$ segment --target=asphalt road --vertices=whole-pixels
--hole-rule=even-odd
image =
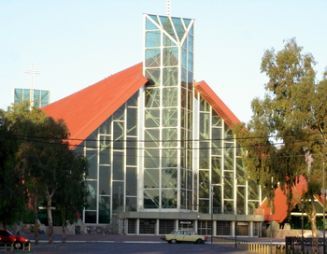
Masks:
[[[107,243],[103,242],[93,243],[85,243],[78,242],[74,243],[68,243],[64,244],[60,243],[49,244],[45,243],[41,243],[37,245],[32,244],[32,250],[28,253],[51,254],[63,253],[68,254],[84,254],[88,253],[109,254],[166,254],[190,254],[194,253],[209,254],[225,253],[232,254],[244,254],[248,251],[237,250],[232,246],[225,245],[195,244],[179,244],[157,243],[147,243],[143,242],[135,243]],[[16,251],[13,253],[27,253],[20,251]]]

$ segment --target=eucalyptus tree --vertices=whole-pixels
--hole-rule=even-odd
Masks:
[[[294,197],[292,188],[299,180],[299,176],[303,175],[309,183],[304,203],[307,214],[311,223],[313,234],[316,235],[316,213],[314,203],[315,196],[321,192],[322,176],[321,163],[326,145],[326,106],[324,102],[327,97],[325,80],[316,85],[316,72],[314,68],[315,62],[312,54],[304,54],[294,39],[285,43],[284,48],[277,52],[273,49],[266,51],[262,59],[261,70],[268,77],[268,81],[265,85],[265,94],[263,99],[255,98],[252,102],[253,114],[249,124],[237,127],[237,131],[240,138],[240,142],[247,151],[244,157],[249,176],[255,179],[262,185],[267,196],[272,200],[274,188],[279,185],[287,196],[288,210],[288,215],[294,207],[294,199],[300,202],[301,197]]]

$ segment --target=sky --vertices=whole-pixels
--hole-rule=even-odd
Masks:
[[[0,0],[0,108],[5,109],[14,101],[14,88],[29,88],[50,90],[50,100],[53,102],[80,90],[106,77],[142,61],[143,55],[143,13],[166,14],[165,0]],[[194,73],[196,81],[205,80],[241,121],[248,122],[252,116],[251,101],[256,97],[262,98],[264,94],[264,85],[267,79],[260,69],[261,59],[266,49],[280,50],[288,39],[295,38],[298,44],[303,47],[303,53],[310,53],[315,57],[319,81],[327,65],[327,20],[326,15],[327,1],[322,0],[171,0],[171,15],[195,19]],[[27,74],[28,70],[36,70],[39,74],[34,76]]]

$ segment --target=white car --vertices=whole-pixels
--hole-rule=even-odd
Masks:
[[[208,238],[207,236],[199,235],[196,232],[188,230],[176,230],[169,234],[164,235],[161,239],[166,241],[169,243],[187,242],[191,242],[201,244],[206,242]]]

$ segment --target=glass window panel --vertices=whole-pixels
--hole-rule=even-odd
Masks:
[[[210,146],[209,148],[210,143],[208,142],[202,142],[204,141],[200,142],[199,161],[200,166],[199,164],[200,169],[209,169],[209,152]]]
[[[180,174],[181,188],[184,189],[186,188],[187,177],[186,173],[186,169],[182,168],[180,170]]]
[[[161,35],[160,31],[147,31],[145,37],[145,45],[147,48],[154,47],[160,47],[161,41]]]
[[[110,223],[110,197],[106,196],[100,196],[99,209],[99,223],[102,224],[106,224]]]
[[[210,126],[209,117],[210,117],[209,113],[200,113],[200,138],[203,139],[208,139],[210,138],[209,133],[210,135]]]
[[[111,134],[111,118],[110,118],[104,122],[100,127],[99,130],[100,134],[104,134],[109,135]]]
[[[209,171],[205,170],[200,170],[199,173],[199,197],[202,198],[209,198],[209,191],[210,187],[209,180]]]
[[[100,136],[100,143],[99,160],[99,164],[110,164],[110,137],[106,136]]]
[[[159,188],[159,170],[157,169],[145,169],[144,172],[144,188]]]
[[[157,109],[146,109],[145,112],[145,128],[149,128],[158,127],[160,126],[160,111]]]
[[[153,23],[153,21],[148,18],[146,18],[146,30],[155,30],[159,28]],[[153,18],[156,22],[157,20],[157,18],[155,16],[151,16],[151,18]]]
[[[245,214],[245,187],[237,187],[237,213],[240,214]]]
[[[136,196],[137,192],[137,168],[135,167],[127,167],[126,170],[126,195],[132,196]]]
[[[144,189],[144,208],[147,209],[155,208],[159,208],[159,190]]]
[[[177,190],[175,189],[170,189],[168,190],[163,190],[162,193],[162,202],[161,207],[164,208],[177,208]]]
[[[113,145],[113,149],[120,149],[120,150],[124,149],[124,124],[125,123],[121,122],[114,121],[113,124],[113,141],[114,139]]]
[[[178,48],[176,47],[172,47],[170,48],[164,48],[163,51],[163,65],[166,66],[174,66],[178,65]]]
[[[137,142],[136,138],[134,139],[128,138],[127,142],[126,153],[126,165],[137,165]]]
[[[187,90],[183,88],[181,90],[181,107],[183,108],[187,108]],[[185,119],[184,120],[183,118],[184,122],[186,122]],[[183,127],[183,124],[182,125]]]
[[[238,158],[236,159],[237,167],[236,173],[237,175],[237,182],[238,184],[242,184],[242,185],[246,183],[246,178],[245,171],[243,167],[243,163],[242,158]]]
[[[186,209],[187,197],[186,190],[184,189],[182,189],[180,193],[181,197],[180,200],[181,198],[180,204],[180,208],[182,209]]]
[[[95,150],[86,150],[86,156],[88,163],[88,179],[97,179],[97,151]]]
[[[163,35],[163,45],[168,47],[175,46],[175,47],[177,46],[175,42],[168,37],[164,32]]]
[[[176,107],[177,105],[177,100],[178,90],[175,86],[174,88],[164,88],[162,89],[163,95],[162,100],[164,108],[165,107]]]
[[[222,172],[221,163],[221,158],[219,157],[212,157],[212,165],[211,163],[212,171],[212,183],[215,184],[221,183],[221,176]]]
[[[234,212],[233,205],[233,201],[226,201],[225,199],[224,204],[224,213],[229,214],[233,214]]]
[[[99,194],[102,195],[110,195],[110,189],[111,185],[110,176],[110,167],[108,166],[100,166],[99,171]]]
[[[114,151],[113,154],[113,180],[123,180],[124,178],[124,153],[119,151]]]
[[[159,150],[156,148],[152,149],[145,149],[144,154],[144,167],[147,168],[159,168]]]
[[[181,75],[181,85],[182,87],[186,87],[187,81],[188,83],[187,77],[188,79],[187,74],[187,70],[184,68],[182,68]]]
[[[113,212],[122,212],[124,209],[124,184],[123,182],[119,182],[115,181],[113,182],[112,199],[112,208]]]
[[[159,67],[160,65],[160,49],[154,48],[156,49],[146,49],[145,52],[145,66],[148,67]]]
[[[136,197],[126,197],[126,211],[137,211],[137,201]]]
[[[200,98],[200,111],[206,112],[210,112],[210,106],[201,96]]]
[[[155,88],[153,89],[146,89],[145,92],[145,106],[149,108],[154,107],[159,107],[160,105],[160,89]]]
[[[188,46],[189,54],[192,54],[193,56],[193,36],[189,35],[188,38]]]
[[[149,15],[147,16],[151,18],[151,19],[148,18],[150,23],[154,22],[154,24],[159,24],[159,23],[158,19],[156,15]],[[149,24],[150,26],[149,31],[152,26],[153,28],[153,25]],[[154,26],[156,30],[157,28],[158,30],[157,26]]]
[[[164,68],[163,69],[163,86],[177,86],[178,84],[178,68],[174,67],[166,67]]]
[[[259,198],[259,194],[258,196],[259,190],[259,188],[255,181],[250,180],[248,181],[248,185],[249,199],[252,200],[258,200]]]
[[[147,85],[150,86],[159,86],[160,84],[160,68],[152,68],[150,69],[146,69],[145,72],[145,77],[149,79],[149,81]]]
[[[87,203],[87,207],[86,208],[90,210],[94,210],[96,209],[97,195],[97,182],[95,181],[87,181],[87,184],[88,194],[86,199]]]
[[[162,166],[163,168],[168,167],[177,167],[177,150],[175,149],[162,149]]]
[[[221,213],[222,198],[222,194],[220,193],[222,193],[221,186],[213,186],[213,206],[212,210],[213,208],[213,213],[217,214]]]
[[[113,120],[122,121],[124,120],[124,113],[125,107],[124,105],[122,106],[115,112],[113,116]]]
[[[225,142],[224,145],[224,170],[234,170],[234,152],[233,143],[229,143]]]
[[[96,223],[96,211],[85,211],[85,223]]]
[[[176,37],[171,23],[169,18],[165,16],[159,16],[162,26],[166,32],[176,40]]]
[[[89,149],[94,148],[92,149],[96,149],[97,147],[97,136],[98,130],[96,130],[89,136],[88,136],[85,142],[86,142],[86,147]]]
[[[186,28],[188,29],[189,26],[191,22],[191,19],[188,19],[184,18],[182,19],[184,23]]]
[[[162,146],[165,147],[177,147],[177,129],[175,128],[164,128],[166,129],[162,129],[162,141],[163,139]]]
[[[137,108],[128,108],[127,111],[127,135],[132,136],[136,136],[137,134]]]
[[[128,100],[127,105],[130,106],[137,106],[138,98],[138,92],[137,92]]]
[[[190,71],[188,73],[188,86],[191,87],[192,87],[194,78],[193,77],[193,73],[194,72]],[[191,70],[190,68],[189,70]]]
[[[212,109],[212,126],[217,127],[222,127],[222,120],[220,116]]]
[[[227,199],[233,199],[233,190],[234,184],[233,173],[231,172],[225,172],[224,179],[224,198]]]
[[[209,200],[205,199],[200,199],[199,202],[199,212],[204,213],[209,213]]]
[[[144,137],[145,141],[144,144],[146,148],[150,147],[157,148],[159,147],[159,129],[146,129],[144,133]]]
[[[231,235],[231,222],[229,221],[217,221],[217,235]]]
[[[177,122],[178,113],[176,108],[169,108],[167,109],[163,109],[162,113],[163,115],[162,119],[163,121],[163,127],[177,127],[178,120]]]
[[[167,169],[162,169],[162,174],[161,178],[162,184],[162,188],[177,188],[177,169],[175,168],[165,168]]]
[[[233,135],[232,129],[230,128],[225,124],[224,123],[225,135],[225,139],[229,139],[229,141],[233,141],[234,138]]]
[[[172,18],[173,23],[176,31],[180,41],[181,39],[182,41],[183,35],[184,37],[185,30],[180,18],[179,18],[173,17],[175,18]]]

